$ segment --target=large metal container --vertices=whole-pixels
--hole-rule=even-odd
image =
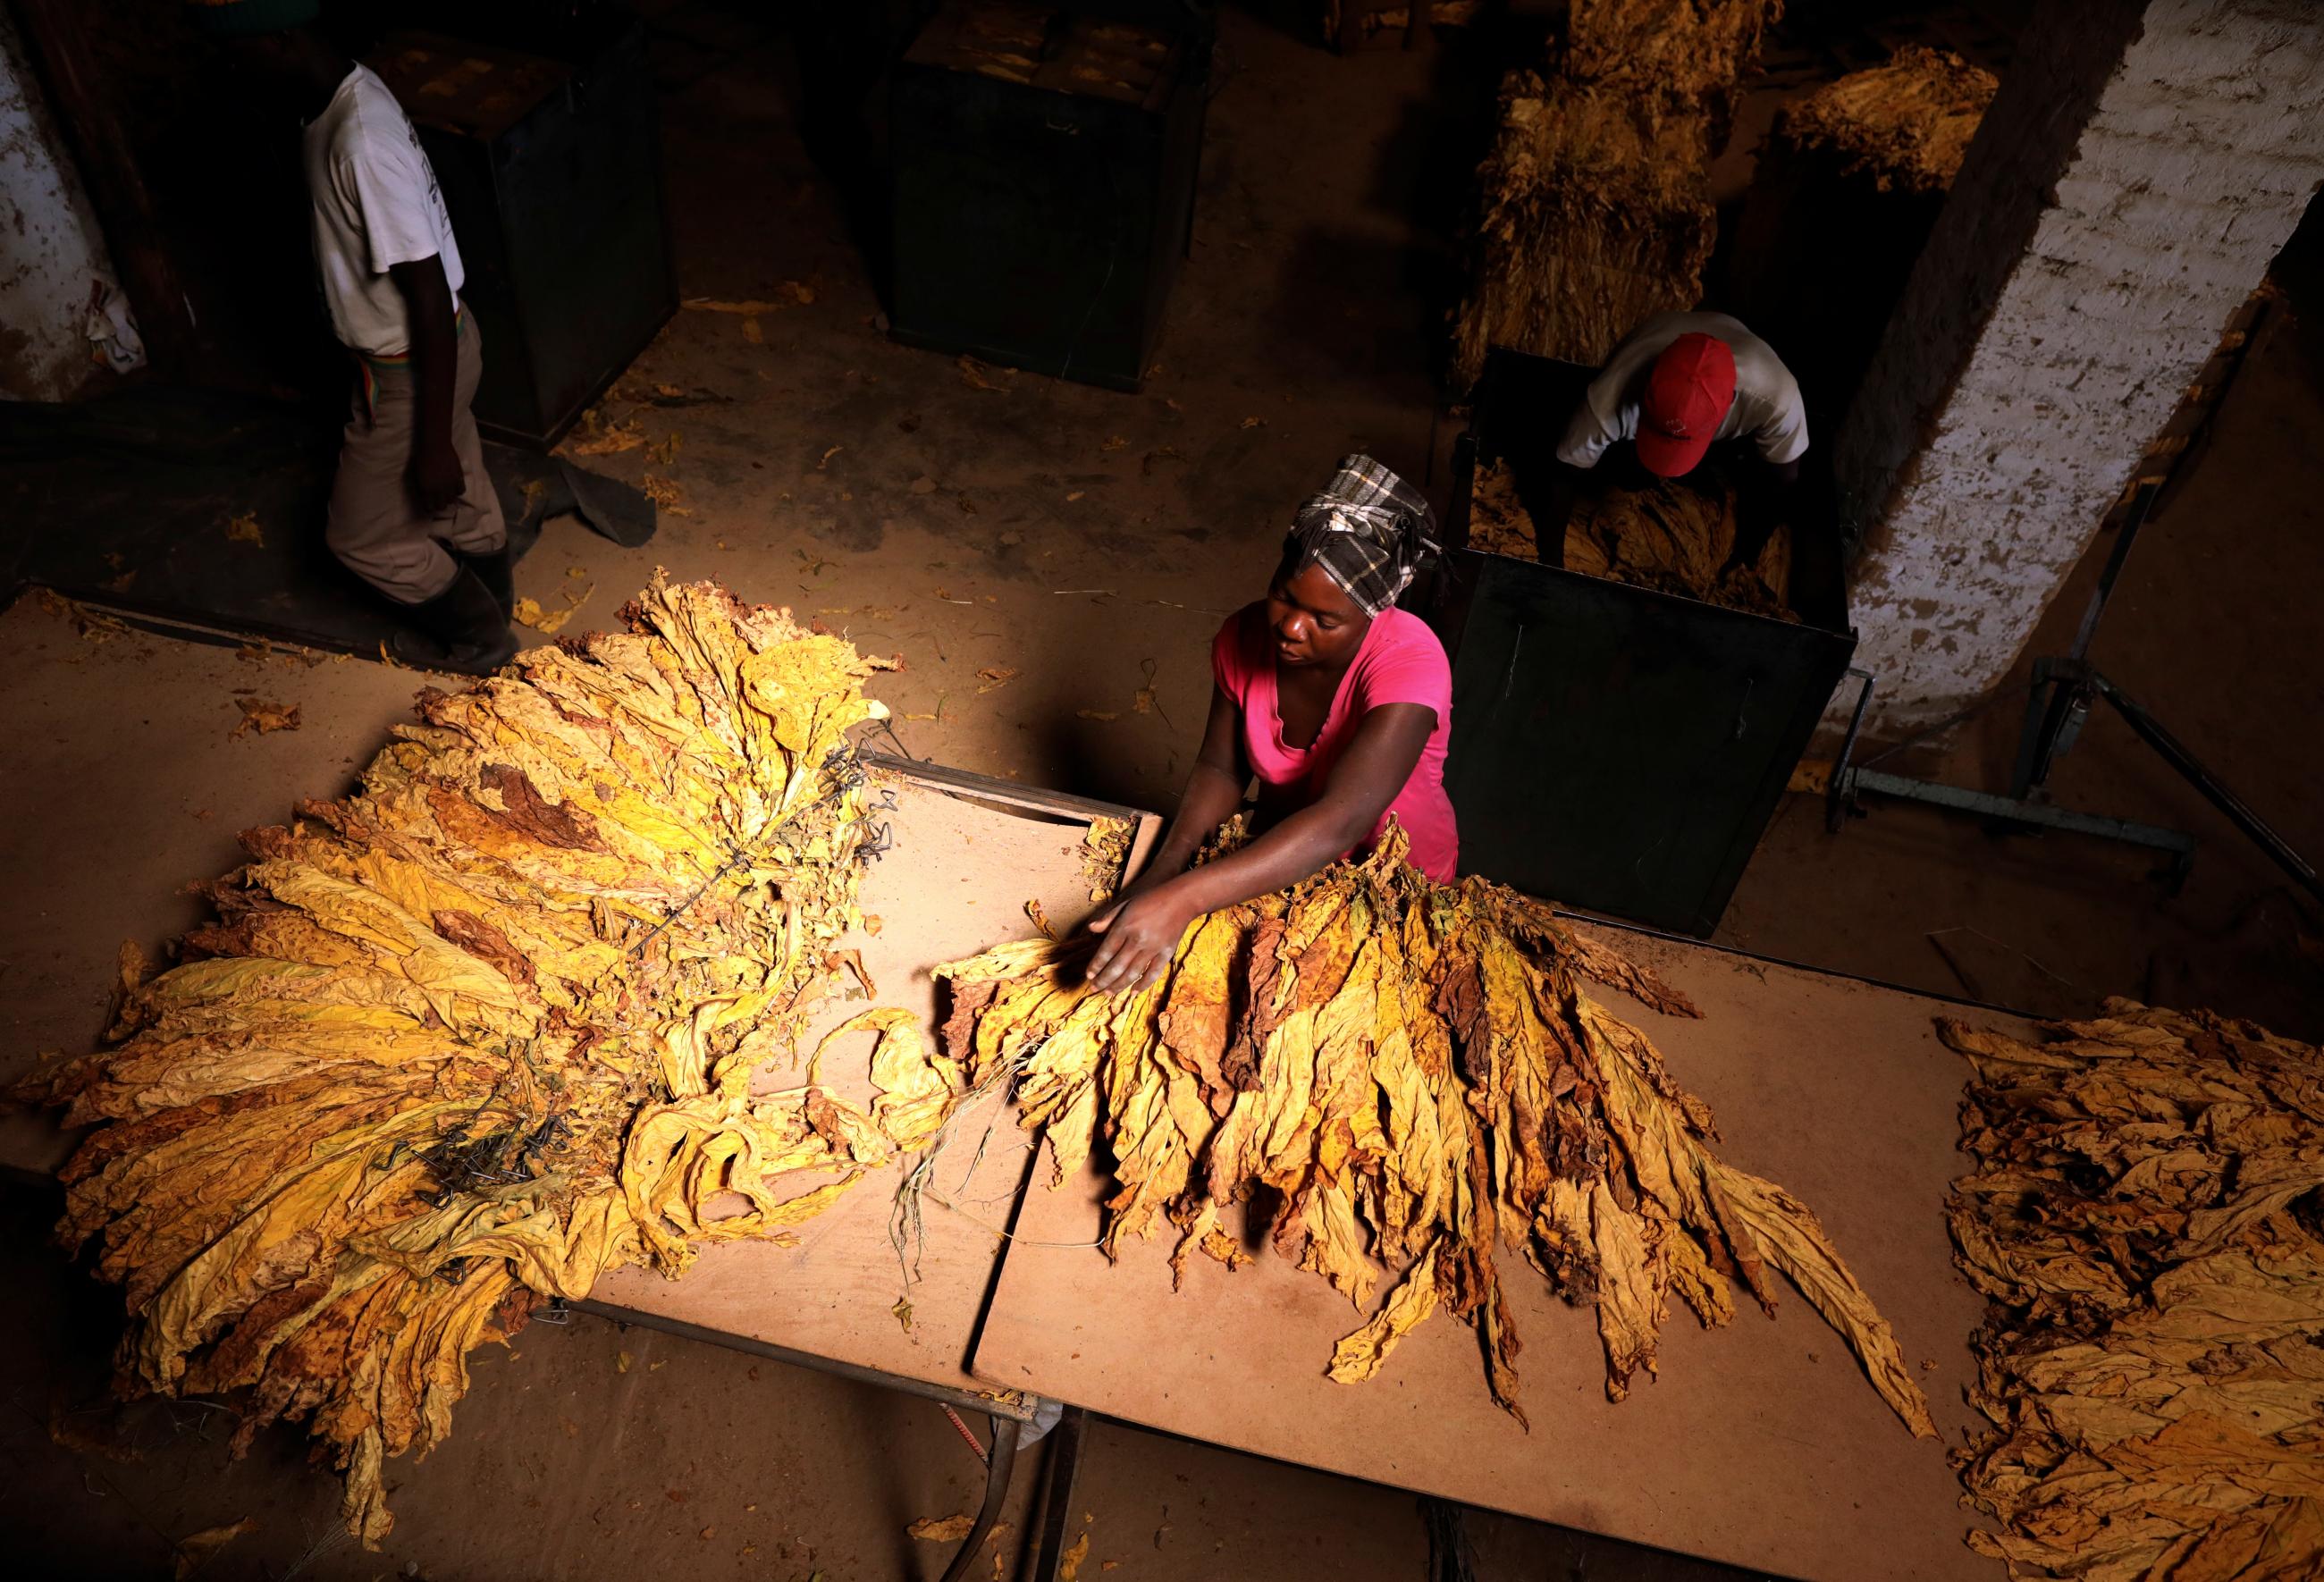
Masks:
[[[545,450],[649,344],[678,308],[676,282],[662,213],[656,111],[643,28],[633,22],[595,38],[576,60],[556,60],[437,33],[404,32],[387,38],[368,59],[412,117],[443,191],[467,275],[462,294],[484,332],[487,357],[473,410],[487,436]]]
[[[1459,816],[1463,869],[1565,904],[1701,937],[1713,932],[1854,648],[1829,491],[1813,462],[1791,494],[1793,623],[1563,569],[1563,523],[1540,523],[1549,558],[1539,563],[1467,548],[1472,481],[1481,458],[1544,467],[1592,370],[1496,349],[1479,386],[1471,428],[1456,441],[1446,566],[1434,587],[1431,617],[1453,659],[1453,728],[1446,780]]]
[[[980,14],[998,8],[952,0],[922,30],[896,69],[891,105],[894,174],[892,333],[899,340],[1127,391],[1139,388],[1189,237],[1204,106],[1207,48],[1201,32],[1171,30],[1056,9],[1039,17],[1040,41],[1023,81],[993,73],[992,53],[975,45]],[[1139,47],[1137,73],[1114,70],[1128,36],[1153,41]]]

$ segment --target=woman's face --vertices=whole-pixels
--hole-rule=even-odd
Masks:
[[[1369,628],[1370,618],[1315,564],[1295,568],[1288,565],[1277,573],[1268,596],[1268,616],[1278,661],[1281,665],[1341,667],[1351,661]]]

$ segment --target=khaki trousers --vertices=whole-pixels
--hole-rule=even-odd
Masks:
[[[452,440],[466,480],[463,495],[439,515],[423,515],[412,493],[409,476],[416,416],[416,377],[409,363],[384,363],[365,358],[362,364],[327,510],[326,542],[338,559],[392,600],[407,605],[423,602],[447,590],[460,568],[446,547],[475,556],[499,550],[507,539],[503,516],[486,469],[471,405],[482,368],[480,336],[474,317],[463,311],[458,325]]]

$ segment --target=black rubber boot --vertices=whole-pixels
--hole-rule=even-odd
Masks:
[[[463,566],[449,587],[437,597],[406,609],[407,618],[417,630],[397,632],[389,640],[389,651],[399,662],[415,668],[448,671],[471,676],[489,676],[513,657],[518,646],[506,616],[485,584],[472,568]]]
[[[460,555],[459,559],[484,584],[501,611],[504,622],[512,619],[516,596],[513,584],[514,556],[505,543],[501,549],[482,556]]]

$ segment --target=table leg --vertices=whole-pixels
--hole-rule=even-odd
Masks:
[[[984,1497],[973,1529],[943,1575],[942,1582],[964,1582],[1006,1501],[1010,1484],[1013,1466],[1023,1424],[1016,1417],[991,1416],[991,1440],[987,1455],[988,1477]]]
[[[1057,1582],[1066,1544],[1065,1536],[1071,1519],[1074,1487],[1082,1458],[1086,1415],[1083,1409],[1070,1404],[1064,1406],[1057,1426],[1051,1431],[1044,1471],[1041,1546],[1031,1582]]]

